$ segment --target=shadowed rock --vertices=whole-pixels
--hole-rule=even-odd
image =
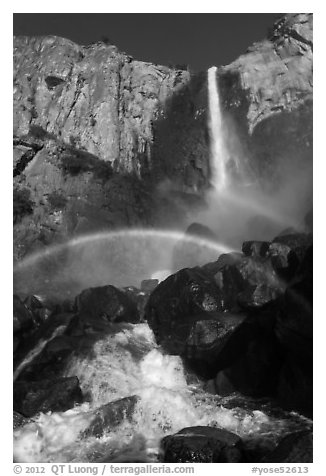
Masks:
[[[138,396],[133,395],[129,397],[124,398],[114,401],[102,406],[93,412],[93,417],[89,425],[82,433],[82,437],[94,436],[98,438],[102,436],[104,432],[109,431],[119,425],[124,419],[131,420],[136,405],[139,400]]]
[[[67,378],[59,378],[55,380],[42,380],[34,382],[26,382],[20,381],[15,383],[14,388],[14,409],[25,416],[30,417],[40,412],[45,413],[49,411],[64,411],[74,406],[74,403],[82,403],[82,394],[79,385],[79,381],[77,377],[69,377]]]
[[[161,445],[163,452],[163,462],[172,463],[236,463],[244,461],[243,448],[241,438],[234,434],[228,431],[216,428],[199,426],[186,428],[175,434],[163,438]]]
[[[170,352],[180,354],[184,352],[186,341],[190,333],[192,323],[196,321],[201,313],[222,310],[221,294],[212,277],[198,268],[184,269],[169,277],[158,285],[151,295],[145,309],[145,318],[154,332],[158,341]]]
[[[289,434],[284,437],[275,449],[274,451],[264,457],[261,462],[264,463],[313,463],[313,440],[312,431],[305,430]]]
[[[111,285],[106,286],[86,289],[76,297],[76,309],[79,315],[80,320],[86,325],[95,326],[97,321],[101,322],[124,322],[137,323],[140,319],[137,308],[132,300],[127,295],[127,294]]]

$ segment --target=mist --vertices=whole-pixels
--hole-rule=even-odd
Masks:
[[[278,233],[306,232],[305,216],[312,208],[312,163],[307,163],[286,155],[275,158],[273,165],[278,179],[276,184],[274,177],[269,180],[259,176],[253,165],[253,159],[239,139],[231,117],[222,112],[216,76],[216,67],[208,69],[208,102],[209,106],[208,123],[211,147],[210,155],[211,169],[211,186],[206,197],[206,208],[192,215],[191,220],[208,226],[215,234],[220,241],[238,249],[244,240],[272,240]]]

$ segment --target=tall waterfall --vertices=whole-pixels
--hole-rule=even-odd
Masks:
[[[228,155],[226,146],[223,135],[223,127],[219,95],[216,79],[216,73],[217,69],[215,66],[208,69],[208,90],[209,112],[209,122],[208,120],[211,146],[211,165],[212,175],[211,180],[214,187],[218,192],[222,192],[227,187],[229,180],[227,172],[227,167]]]

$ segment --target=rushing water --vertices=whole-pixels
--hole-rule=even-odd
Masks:
[[[33,422],[14,432],[14,456],[16,462],[69,462],[110,461],[157,461],[159,454],[159,444],[162,437],[174,433],[187,426],[206,425],[224,428],[234,432],[245,438],[264,436],[274,443],[288,431],[310,425],[309,421],[295,414],[273,414],[262,405],[257,403],[249,408],[230,405],[232,397],[222,399],[218,396],[206,393],[199,382],[189,383],[180,357],[167,355],[157,346],[153,333],[146,323],[133,325],[117,326],[116,332],[104,336],[94,344],[91,354],[71,360],[65,371],[66,376],[78,375],[83,393],[89,395],[89,402],[78,405],[65,412],[42,413],[35,417]],[[107,430],[101,438],[83,437],[82,433],[90,422],[91,411],[106,403],[131,395],[140,396],[131,421],[124,420],[117,428]]]

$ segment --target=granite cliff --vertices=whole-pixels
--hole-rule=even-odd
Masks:
[[[14,220],[15,258],[19,259],[27,253],[70,236],[95,230],[134,226],[170,226],[178,220],[180,224],[187,222],[187,211],[202,203],[210,181],[209,142],[207,127],[207,86],[206,73],[194,73],[184,70],[137,61],[112,45],[101,43],[81,47],[66,39],[55,37],[16,37],[14,41]],[[312,14],[290,14],[276,22],[267,39],[255,44],[230,65],[219,68],[218,76],[226,122],[230,131],[230,145],[249,162],[254,175],[265,179],[268,186],[276,187],[283,170],[290,167],[303,167],[312,162]]]

